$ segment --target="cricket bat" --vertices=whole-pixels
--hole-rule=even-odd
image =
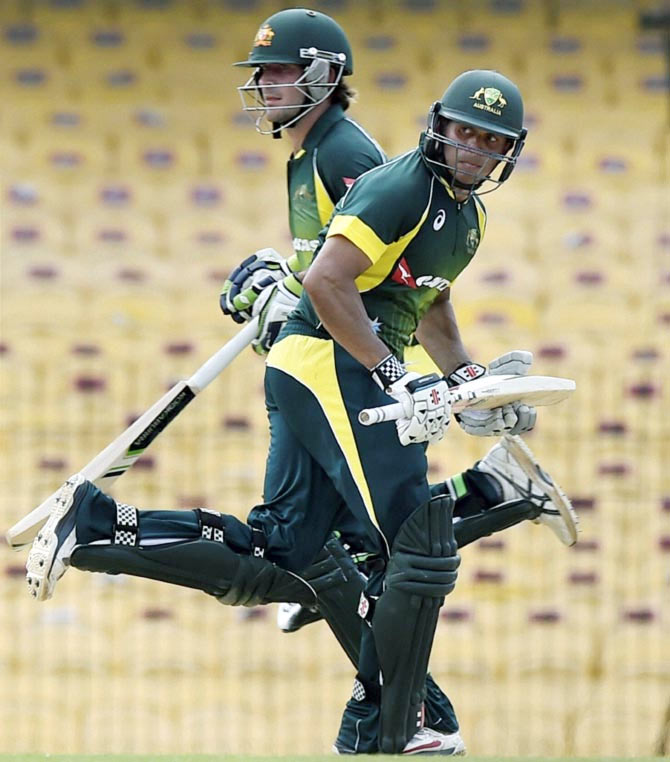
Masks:
[[[210,384],[257,335],[258,318],[254,318],[211,357],[189,378],[178,382],[122,433],[78,472],[104,491],[112,485],[116,479],[130,469],[154,440],[206,386]],[[16,551],[31,543],[48,518],[58,491],[51,495],[40,505],[10,528],[6,535],[8,545]]]
[[[466,408],[481,409],[489,409],[518,401],[535,406],[544,406],[558,403],[574,392],[577,386],[573,380],[559,377],[545,376],[499,375],[487,375],[453,388],[450,392],[449,397],[453,412],[457,413]],[[358,419],[361,424],[367,426],[382,422],[395,420],[403,416],[403,407],[401,403],[393,403],[388,405],[361,410]]]

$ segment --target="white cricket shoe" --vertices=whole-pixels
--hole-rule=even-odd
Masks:
[[[404,755],[413,755],[420,754],[454,756],[464,756],[466,753],[466,748],[463,740],[458,731],[451,734],[445,734],[427,727],[422,727],[408,742],[401,753]]]
[[[505,435],[474,468],[495,477],[502,489],[504,501],[526,499],[540,507],[542,513],[532,521],[550,528],[562,543],[569,546],[574,545],[577,540],[579,520],[566,494],[539,465],[530,449],[519,436]]]
[[[402,755],[416,755],[421,754],[451,756],[463,756],[467,754],[464,742],[458,731],[451,734],[445,734],[427,727],[423,727],[409,740],[402,751]],[[356,754],[357,752],[339,747],[336,743],[331,750],[336,754]]]
[[[76,545],[75,516],[78,506],[92,485],[79,473],[68,479],[60,489],[55,499],[55,505],[47,521],[33,542],[26,565],[27,571],[26,577],[30,593],[38,602],[51,598],[57,581],[61,578],[67,569],[72,551]]]

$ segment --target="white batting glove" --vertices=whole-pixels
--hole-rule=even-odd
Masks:
[[[533,359],[532,352],[524,350],[513,350],[496,358],[489,363],[488,372],[495,375],[526,375],[531,367]]]
[[[251,319],[253,305],[265,289],[289,275],[292,271],[288,261],[282,255],[272,248],[266,248],[258,251],[241,262],[230,274],[223,285],[220,297],[220,305],[224,314],[231,316],[235,322],[241,323]]]
[[[493,375],[526,375],[532,364],[533,356],[531,352],[523,350],[513,350],[496,358],[489,363],[489,373]],[[537,414],[536,408],[521,402],[513,402],[503,408],[512,408],[508,415],[510,424],[514,416],[516,420],[510,427],[505,429],[505,433],[516,435],[532,430],[536,422]]]
[[[258,315],[259,319],[257,336],[252,342],[253,349],[259,354],[266,354],[270,350],[290,312],[297,306],[302,290],[302,285],[295,276],[291,275],[278,282],[273,282],[265,286],[253,303],[252,316]]]
[[[536,409],[521,402],[515,402],[487,410],[464,410],[455,416],[460,426],[466,433],[476,436],[500,436],[504,434],[518,434],[531,430],[536,423]],[[449,385],[453,387],[465,382],[488,374],[499,375],[525,375],[531,366],[533,357],[531,351],[515,350],[495,358],[489,365],[488,369],[481,365],[473,363],[464,363],[448,376]]]
[[[405,416],[395,421],[399,440],[403,446],[421,442],[434,443],[442,439],[450,421],[451,407],[448,396],[449,388],[445,379],[433,374],[422,376],[416,373],[406,371],[404,367],[394,355],[390,354],[370,371],[373,379],[387,394],[403,405]]]

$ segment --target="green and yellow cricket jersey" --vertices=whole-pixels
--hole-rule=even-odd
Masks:
[[[287,171],[289,202],[289,222],[295,252],[302,271],[309,266],[317,248],[319,233],[330,218],[336,202],[342,197],[355,179],[368,170],[385,162],[386,158],[380,146],[355,122],[346,116],[341,106],[333,104],[320,118],[310,130],[301,148],[288,162]]]
[[[481,200],[475,196],[462,203],[457,202],[449,188],[426,165],[419,148],[362,175],[336,206],[329,227],[320,235],[320,246],[327,237],[338,235],[346,237],[368,256],[371,264],[355,281],[376,333],[401,359],[421,318],[439,294],[450,286],[474,256],[485,230],[486,214]],[[304,333],[327,337],[307,293],[303,295],[285,328],[285,333]]]

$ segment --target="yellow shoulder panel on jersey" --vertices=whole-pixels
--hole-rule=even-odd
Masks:
[[[405,249],[417,234],[426,220],[431,204],[433,187],[427,204],[418,222],[414,228],[392,243],[387,244],[379,238],[375,232],[358,217],[351,215],[338,215],[333,218],[328,230],[327,237],[338,235],[344,236],[365,253],[371,261],[372,265],[355,280],[359,293],[371,290],[384,281],[391,271],[393,266]]]
[[[475,203],[477,211],[478,217],[479,228],[480,236],[480,243],[484,236],[485,230],[486,229],[487,215],[482,201],[474,194]]]
[[[321,224],[324,225],[328,222],[334,208],[334,205],[319,174],[315,165],[314,170],[314,184],[315,188],[318,212]]]
[[[337,235],[341,235],[349,240],[367,256],[373,264],[381,258],[387,248],[387,244],[379,238],[375,232],[358,217],[351,215],[341,215],[337,214],[332,220],[327,233],[327,238]]]

